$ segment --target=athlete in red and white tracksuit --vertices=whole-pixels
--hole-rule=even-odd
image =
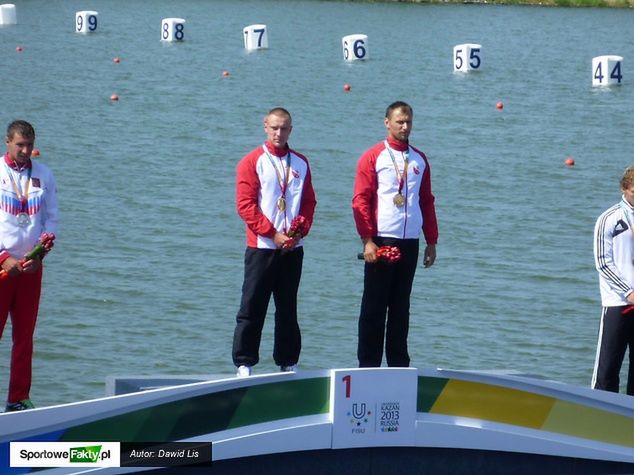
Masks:
[[[233,361],[236,367],[244,366],[251,367],[258,363],[261,334],[271,294],[275,303],[274,358],[276,364],[284,369],[297,364],[301,348],[301,336],[297,318],[297,296],[301,275],[303,256],[302,240],[297,241],[292,248],[286,249],[287,234],[294,218],[301,214],[306,220],[307,227],[304,238],[312,223],[316,202],[308,160],[305,156],[289,148],[286,141],[291,128],[281,139],[273,132],[290,126],[290,115],[287,111],[277,108],[267,115],[265,126],[269,140],[245,156],[237,166],[236,196],[238,213],[246,225],[247,248],[245,254],[245,265],[241,304],[236,318],[237,322],[233,342]]]
[[[0,281],[0,337],[9,316],[11,316],[13,341],[8,398],[9,405],[29,398],[32,373],[33,336],[35,328],[41,291],[42,269],[41,262],[18,263],[34,246],[43,232],[56,233],[58,224],[58,209],[55,180],[49,168],[43,164],[30,159],[34,136],[29,138],[29,143],[25,146],[28,150],[13,157],[18,149],[22,150],[21,135],[17,133],[7,137],[8,151],[0,161],[0,264],[3,270],[9,270]],[[27,122],[28,130],[32,131],[32,127]]]
[[[634,166],[625,172],[621,182],[623,196],[622,200],[602,213],[596,221],[594,233],[594,248],[595,266],[598,272],[602,305],[602,311],[594,370],[591,387],[608,391],[619,392],[620,379],[619,375],[626,350],[629,346],[629,367],[626,391],[628,395],[634,395],[634,311],[627,312],[634,303]]]
[[[407,140],[411,126],[412,110],[406,103],[394,103],[386,113],[386,126],[388,130],[388,138],[366,151],[358,161],[352,204],[357,231],[364,242],[364,255],[366,262],[364,272],[364,288],[359,321],[358,359],[360,367],[377,367],[381,365],[384,337],[387,366],[408,367],[410,360],[407,347],[409,320],[410,294],[418,260],[420,233],[424,234],[427,245],[425,252],[425,266],[429,267],[434,262],[438,232],[429,164],[425,154],[410,145]],[[401,259],[393,264],[376,262],[376,248],[384,245],[397,246],[401,252]],[[395,201],[395,195],[401,195],[404,200],[398,206]]]

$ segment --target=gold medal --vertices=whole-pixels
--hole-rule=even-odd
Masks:
[[[286,167],[279,156],[279,161],[273,158],[267,149],[266,144],[263,146],[271,164],[275,170],[278,180],[281,195],[276,204],[279,211],[284,212],[287,207],[286,199],[285,197],[288,184],[291,177],[290,173],[291,171],[291,155],[289,150],[286,156]]]
[[[405,199],[403,195],[400,192],[396,194],[393,199],[394,204],[398,207],[403,207],[405,203]]]

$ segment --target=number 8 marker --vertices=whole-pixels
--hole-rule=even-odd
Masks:
[[[172,42],[179,42],[184,40],[184,25],[186,22],[186,20],[181,18],[166,18],[162,20],[161,27],[161,41]]]

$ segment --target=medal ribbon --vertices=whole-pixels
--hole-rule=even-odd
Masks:
[[[29,188],[31,180],[32,168],[28,168],[28,174],[24,194],[23,194],[20,186],[19,179],[16,181],[10,168],[5,164],[5,168],[6,168],[13,188],[20,202],[20,212],[24,212],[28,214],[28,202]]]
[[[393,164],[395,170],[396,176],[399,182],[398,194],[402,194],[402,190],[405,182],[407,181],[408,161],[409,149],[402,153],[404,164],[404,169],[402,174],[401,174],[397,164],[393,153],[386,140],[385,144]]]
[[[283,165],[281,173],[278,167],[277,163],[264,145],[263,147],[270,161],[276,172],[280,189],[281,194],[284,199],[286,194],[288,183],[290,175],[290,165],[291,155],[289,151],[286,156],[286,170],[283,170]]]

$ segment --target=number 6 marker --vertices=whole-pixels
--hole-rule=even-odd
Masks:
[[[368,59],[368,36],[361,34],[352,34],[354,35],[349,35],[342,38],[343,59],[347,61],[364,60]]]

